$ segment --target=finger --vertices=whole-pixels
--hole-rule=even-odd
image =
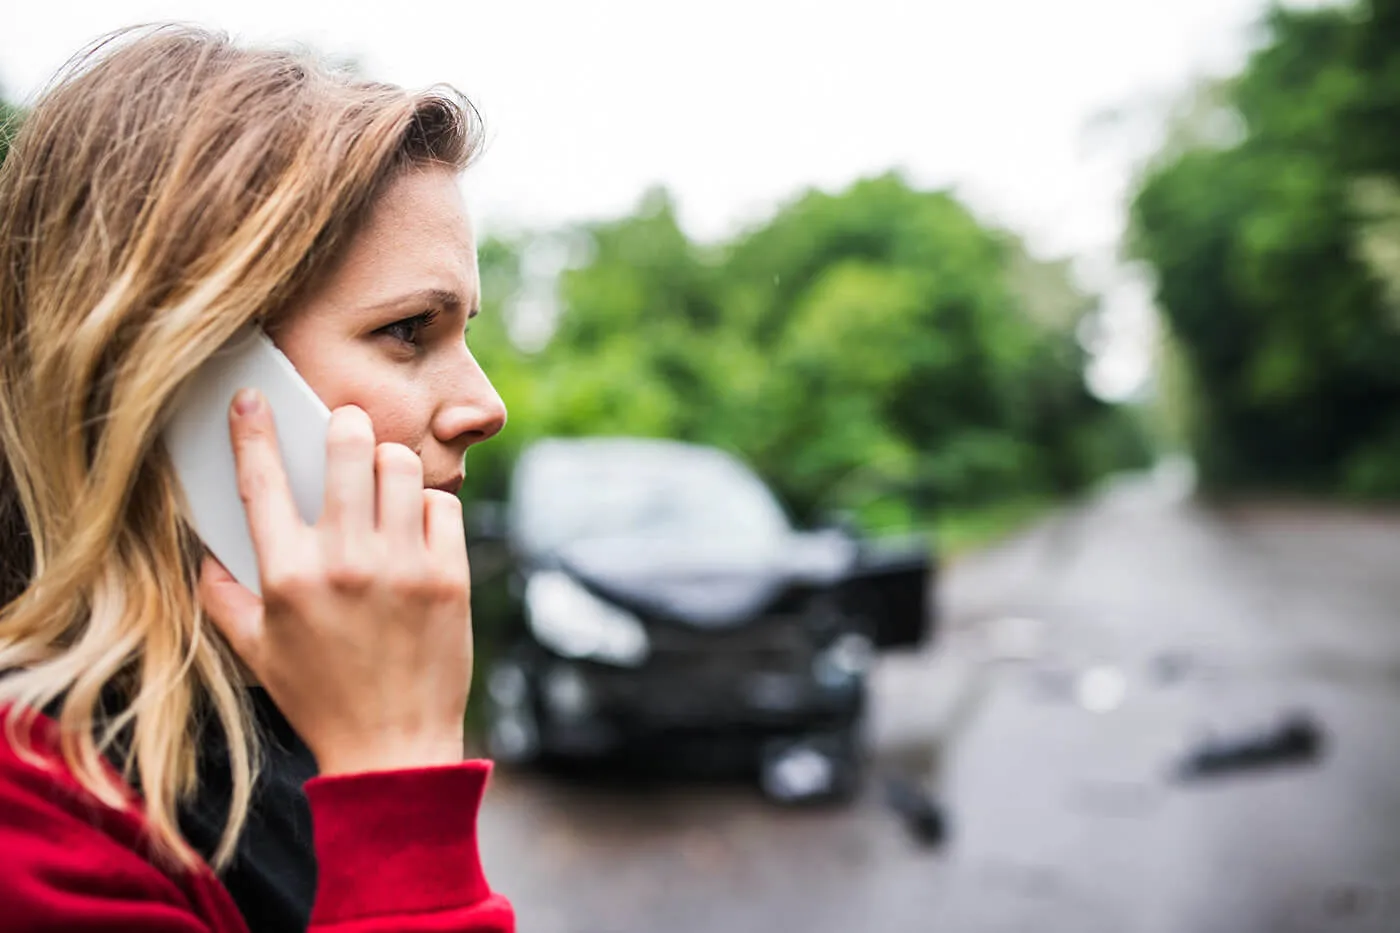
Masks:
[[[256,674],[262,636],[263,604],[259,598],[235,579],[216,559],[206,554],[202,562],[197,588],[197,595],[204,612],[238,655]]]
[[[281,458],[272,413],[262,393],[245,389],[238,393],[230,410],[230,434],[235,458],[238,487],[247,515],[250,533],[261,568],[278,563],[289,553],[294,554],[299,545],[300,533],[304,526],[295,504]]]
[[[402,444],[384,443],[376,448],[376,473],[378,485],[378,509],[377,526],[381,533],[400,545],[421,547],[424,540],[423,493],[423,468],[419,456]]]
[[[327,435],[327,459],[325,497],[322,524],[349,533],[365,533],[373,530],[375,519],[375,438],[372,424],[367,414],[357,406],[341,406],[332,413]]]
[[[454,568],[466,570],[467,554],[462,504],[457,496],[437,489],[423,490],[424,532],[428,549],[433,558],[452,562]]]

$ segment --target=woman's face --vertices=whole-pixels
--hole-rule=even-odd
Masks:
[[[325,283],[278,322],[269,334],[327,406],[357,405],[369,414],[379,442],[398,442],[417,452],[423,462],[425,486],[456,492],[462,480],[465,449],[496,434],[507,420],[503,402],[465,344],[464,331],[479,307],[479,282],[474,237],[455,174],[447,168],[409,169],[389,185]]]

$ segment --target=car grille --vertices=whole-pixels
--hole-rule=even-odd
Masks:
[[[656,625],[649,628],[652,647],[650,666],[658,668],[681,667],[692,672],[698,667],[711,668],[717,672],[758,671],[788,672],[808,669],[813,652],[812,639],[799,616],[779,616],[759,619],[742,626],[720,630],[708,630],[669,625]]]

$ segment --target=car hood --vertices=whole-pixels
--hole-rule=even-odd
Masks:
[[[847,536],[830,532],[793,533],[766,546],[728,540],[678,540],[652,537],[591,539],[574,542],[560,549],[556,556],[563,567],[607,598],[636,611],[706,628],[733,627],[761,614],[794,586],[830,586],[844,579],[856,562],[856,546]]]

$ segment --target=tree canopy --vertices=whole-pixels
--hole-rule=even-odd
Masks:
[[[532,437],[553,434],[625,434],[673,437],[718,445],[739,452],[769,478],[799,519],[830,510],[853,510],[878,523],[906,524],[937,508],[1034,494],[1059,495],[1074,491],[1110,468],[1142,462],[1146,452],[1125,415],[1088,395],[1082,377],[1083,353],[1074,336],[1079,319],[1095,309],[1095,301],[1075,288],[1065,265],[1036,261],[1013,235],[986,227],[948,192],[916,190],[896,173],[857,182],[841,192],[805,191],[767,220],[722,244],[698,245],[684,234],[666,192],[650,192],[631,215],[571,231],[575,254],[584,257],[561,275],[556,294],[557,326],[547,345],[535,355],[520,351],[509,339],[510,321],[527,286],[521,271],[526,242],[489,241],[481,251],[487,307],[471,342],[512,409],[506,436],[468,457],[469,470],[484,493],[499,494],[512,453]]]
[[[1132,206],[1132,251],[1156,271],[1158,301],[1184,358],[1193,385],[1192,444],[1206,482],[1217,489],[1279,489],[1354,496],[1400,495],[1400,134],[1400,2],[1374,2],[1313,9],[1274,9],[1264,24],[1264,40],[1241,74],[1225,85],[1221,105],[1237,116],[1241,137],[1224,145],[1200,144],[1171,149],[1145,172]]]

